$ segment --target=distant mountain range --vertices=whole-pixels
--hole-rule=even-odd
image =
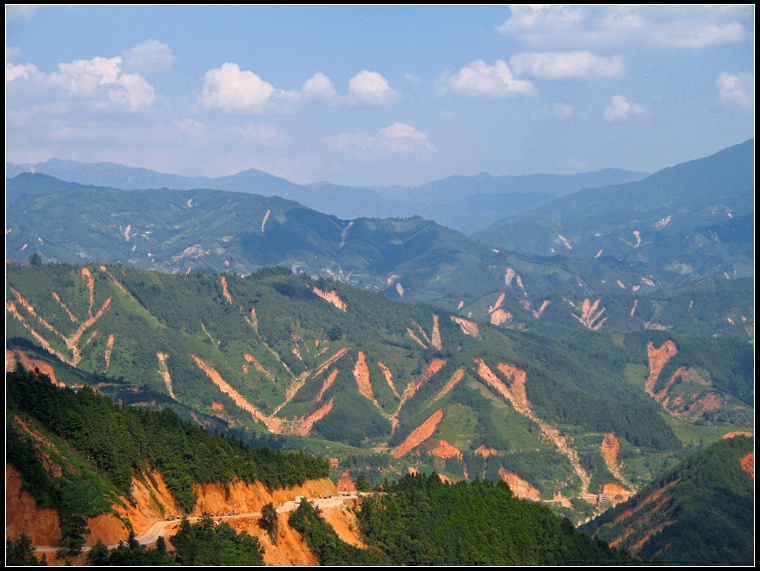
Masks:
[[[638,182],[592,189],[586,189],[501,221],[473,236],[486,243],[518,252],[592,260],[611,257],[625,264],[647,263],[660,269],[660,277],[668,281],[703,275],[754,276],[754,140],[749,140],[710,156],[662,170]]]
[[[421,216],[468,234],[489,227],[493,222],[548,202],[557,197],[573,193],[581,189],[612,185],[639,180],[645,177],[646,173],[610,169],[572,175],[558,175],[542,174],[494,177],[485,173],[474,176],[452,176],[417,187],[354,187],[323,183],[298,185],[256,169],[247,170],[234,175],[215,178],[201,177],[187,177],[109,163],[87,163],[53,159],[43,163],[19,165],[6,162],[6,179],[22,173],[42,173],[64,180],[90,185],[128,190],[167,188],[179,190],[212,189],[251,193],[267,196],[276,196],[295,201],[319,211],[346,219],[361,217],[402,217]]]
[[[579,327],[626,331],[657,327],[697,335],[738,334],[752,338],[754,249],[750,224],[753,220],[752,141],[709,157],[664,170],[640,182],[577,192],[509,220],[478,238],[506,236],[513,249],[535,251],[534,244],[544,244],[542,255],[517,253],[482,242],[420,217],[398,219],[362,218],[346,220],[312,210],[296,202],[250,193],[208,190],[121,190],[67,182],[42,174],[22,173],[6,182],[6,259],[24,262],[35,252],[42,261],[119,263],[169,273],[194,271],[248,274],[263,266],[282,265],[310,275],[329,277],[404,300],[429,302],[472,319],[553,335]],[[664,295],[666,288],[681,289]]]

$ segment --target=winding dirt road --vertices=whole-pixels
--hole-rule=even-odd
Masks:
[[[154,545],[160,536],[167,537],[167,532],[172,531],[179,527],[181,519],[156,521],[146,532],[136,538],[141,545],[148,546]],[[353,492],[325,498],[304,498],[321,509],[336,508],[342,506],[346,501],[359,499],[360,495]],[[261,512],[252,512],[243,514],[212,516],[215,521],[241,520],[261,517]],[[299,504],[294,499],[283,503],[275,509],[277,513],[286,513],[296,510]],[[38,553],[44,553],[57,552],[59,548],[51,546],[37,546],[34,550]],[[200,521],[201,517],[189,517],[189,521],[193,523]],[[118,544],[107,545],[108,550],[117,548]],[[92,547],[83,547],[82,552],[89,552]]]

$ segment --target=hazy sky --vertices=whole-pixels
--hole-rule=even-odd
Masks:
[[[301,184],[323,180],[350,185],[417,185],[450,175],[571,173],[611,167],[649,172],[705,156],[754,137],[754,5],[714,6],[348,6],[70,6],[6,5],[6,161],[29,164],[55,158],[89,162],[107,161],[189,176],[222,176],[254,167]]]

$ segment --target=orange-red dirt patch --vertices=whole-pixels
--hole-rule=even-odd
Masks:
[[[410,434],[403,443],[392,450],[391,455],[395,458],[400,458],[429,438],[434,432],[443,417],[443,410],[440,409],[432,415],[421,425]]]
[[[750,474],[751,477],[754,478],[754,454],[752,451],[740,459],[740,464],[743,470]]]

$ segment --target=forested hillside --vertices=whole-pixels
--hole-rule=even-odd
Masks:
[[[118,263],[166,273],[225,272],[247,275],[265,266],[283,266],[297,273],[330,278],[405,301],[433,303],[465,318],[517,330],[556,336],[581,328],[614,332],[661,329],[694,336],[739,336],[751,341],[754,329],[753,278],[753,191],[752,176],[754,140],[657,173],[639,182],[582,190],[505,220],[499,226],[477,235],[480,241],[418,216],[403,218],[339,218],[275,196],[207,189],[121,190],[63,181],[43,174],[23,173],[7,181],[8,228],[6,234],[8,258],[17,261]],[[435,202],[435,187],[420,190],[419,201]],[[507,195],[481,194],[483,208]],[[447,181],[447,191],[456,194],[458,181]],[[483,191],[491,184],[484,178]]]
[[[136,481],[159,469],[178,511],[195,510],[199,483],[259,482],[275,489],[322,477],[366,488],[385,484],[389,503],[361,523],[375,550],[356,551],[334,541],[315,513],[301,511],[300,530],[325,562],[411,564],[515,564],[511,551],[487,555],[479,549],[436,549],[447,530],[427,520],[425,544],[409,545],[386,529],[407,529],[407,503],[404,494],[427,494],[422,507],[461,501],[457,494],[490,497],[501,506],[504,483],[515,497],[544,504],[534,517],[555,512],[577,524],[629,499],[700,449],[730,433],[754,431],[754,318],[753,243],[747,240],[746,143],[709,158],[662,171],[639,183],[565,197],[578,216],[565,220],[550,206],[520,219],[526,224],[572,224],[597,211],[599,223],[613,194],[627,195],[630,207],[616,218],[623,228],[600,227],[562,255],[541,256],[502,251],[420,218],[339,220],[282,199],[207,190],[120,191],[68,183],[40,175],[23,175],[9,182],[9,256],[19,260],[6,263],[6,362],[13,378],[8,385],[7,455],[41,505],[59,508],[64,549],[80,548],[84,522],[130,500]],[[647,520],[621,532],[624,516],[600,529],[644,557],[687,561],[677,540],[700,528],[681,512],[713,515],[693,499],[646,503]],[[564,536],[543,560],[530,542],[519,547],[533,564],[569,564],[582,554],[605,562],[604,544],[576,536],[551,518],[539,526]],[[697,192],[699,210],[677,219],[649,206],[671,186],[665,207],[679,210]],[[706,558],[718,562],[724,551],[742,559],[744,538],[729,546],[708,536]],[[410,473],[434,473],[455,487],[413,483],[386,484]],[[132,553],[101,554],[101,563],[135,564],[154,556],[134,548]],[[38,433],[55,444],[41,452],[29,437]],[[257,546],[243,541],[244,556],[258,562]],[[729,530],[747,514],[740,510],[727,517]],[[187,527],[184,532],[214,539],[207,529]],[[645,218],[656,230],[651,236],[636,226]],[[53,399],[54,385],[76,388]],[[47,374],[53,385],[15,366]],[[50,470],[51,463],[74,466],[70,472]],[[712,187],[724,185],[719,209]],[[24,553],[23,537],[10,551]],[[593,240],[607,240],[595,255]],[[572,246],[569,228],[560,242]],[[693,470],[710,474],[708,463]]]
[[[484,478],[509,482],[520,496],[545,501],[578,519],[599,511],[598,494],[615,489],[611,497],[626,498],[701,439],[711,441],[728,431],[753,426],[752,347],[737,338],[693,338],[656,330],[610,336],[598,331],[580,331],[556,340],[479,324],[430,306],[404,304],[337,282],[294,275],[286,269],[265,269],[245,278],[231,274],[174,276],[118,266],[7,265],[7,323],[9,358],[41,363],[58,382],[89,385],[114,398],[152,408],[172,407],[183,417],[259,446],[304,450],[335,459],[332,475],[336,481],[345,471],[377,483],[390,474],[403,475],[409,467],[441,473],[454,480]]]
[[[85,386],[77,390],[55,386],[47,376],[25,370],[20,366],[6,374],[6,460],[21,472],[25,487],[42,506],[59,510],[65,546],[73,550],[82,546],[85,519],[112,512],[112,505],[121,503],[121,498],[132,499],[133,478],[141,479],[154,468],[162,474],[177,506],[188,513],[194,508],[196,499],[191,489],[194,483],[219,483],[227,486],[235,479],[247,482],[261,481],[271,489],[283,488],[328,476],[329,468],[325,460],[298,452],[279,452],[266,449],[255,450],[235,439],[219,433],[212,435],[197,425],[183,421],[170,409],[154,411],[136,407],[118,406],[92,388]],[[44,448],[30,436],[32,425],[66,444],[60,448],[43,439]],[[77,456],[68,456],[63,448],[70,448]]]
[[[646,264],[660,280],[679,286],[702,277],[720,275],[732,278],[754,275],[754,139],[704,158],[680,164],[653,174],[640,181],[602,188],[586,189],[497,223],[489,230],[478,233],[476,237],[489,244],[525,253],[603,261],[610,257],[622,264]]]
[[[173,175],[111,163],[83,163],[53,159],[36,165],[18,165],[6,162],[6,178],[12,178],[23,173],[42,173],[62,180],[103,187],[132,190],[168,188],[182,190],[205,188],[280,197],[298,202],[312,209],[346,219],[365,217],[383,218],[420,216],[468,234],[486,228],[493,222],[582,189],[640,180],[646,173],[610,169],[571,175],[550,175],[494,176],[484,173],[474,176],[452,176],[415,187],[359,187],[339,185],[324,182],[302,186],[252,168],[233,175],[215,178]]]
[[[506,484],[482,481],[445,484],[434,471],[428,475],[408,475],[395,482],[382,485],[382,492],[365,497],[359,512],[359,525],[371,549],[369,553],[342,544],[320,518],[318,511],[305,502],[289,517],[290,524],[303,534],[323,565],[421,565],[436,566],[515,565],[588,566],[639,565],[646,562],[576,530],[570,521],[535,503],[516,498]]]
[[[19,367],[5,376],[8,389],[6,432],[7,436],[6,462],[21,472],[23,485],[42,507],[55,509],[61,518],[60,556],[73,556],[81,552],[92,518],[133,500],[131,482],[155,470],[163,475],[178,505],[190,513],[196,499],[189,488],[192,483],[230,484],[234,480],[263,480],[272,488],[287,486],[311,478],[323,478],[327,471],[326,461],[299,453],[277,453],[264,449],[255,451],[224,435],[210,435],[201,428],[179,420],[170,410],[154,411],[116,405],[87,386],[77,390],[55,386],[48,377]],[[380,493],[366,496],[358,509],[358,523],[368,548],[346,545],[320,516],[320,511],[306,500],[289,518],[287,523],[300,533],[322,565],[422,565],[498,564],[509,565],[637,564],[642,562],[576,531],[570,521],[533,502],[517,499],[507,485],[484,482],[445,484],[435,472],[427,476],[408,476],[379,488]],[[262,565],[264,552],[259,540],[205,515],[194,525],[185,518],[170,539],[160,538],[154,548],[144,548],[131,531],[129,539],[110,552],[100,539],[87,554],[86,562],[92,565]],[[11,564],[33,563],[34,556],[24,535],[9,538]]]
[[[499,250],[421,217],[338,219],[281,198],[203,189],[182,191],[169,189],[124,191],[69,183],[38,174],[22,174],[7,183],[9,228],[6,237],[8,258],[25,263],[33,253],[43,262],[80,262],[118,263],[166,273],[207,272],[228,272],[245,275],[266,266],[280,265],[298,273],[331,278],[407,301],[433,301],[449,310],[507,286],[520,295],[538,296],[564,292],[580,295],[617,290],[616,280],[651,291],[656,287],[641,280],[648,275],[646,268],[597,263],[593,275],[583,277],[589,266],[572,260],[549,260]],[[518,275],[514,284],[507,276]]]
[[[647,558],[656,557],[669,565],[681,566],[726,565],[753,566],[755,561],[754,536],[754,439],[741,434],[717,442],[690,457],[643,489],[632,499],[608,511],[581,527],[583,531]]]

